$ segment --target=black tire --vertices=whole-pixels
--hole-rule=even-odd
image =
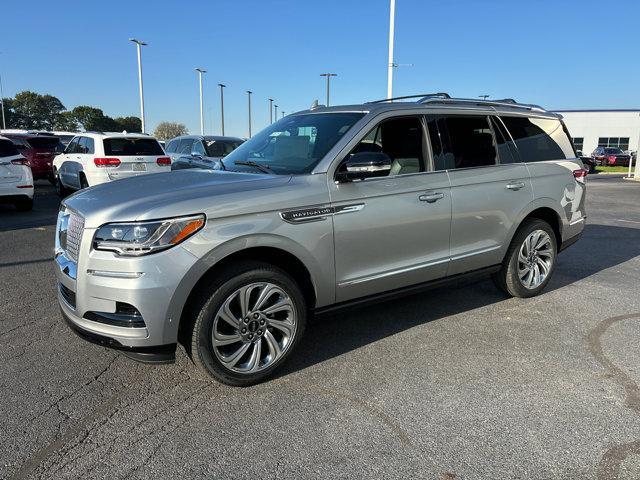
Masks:
[[[192,326],[190,335],[184,340],[194,362],[201,370],[217,380],[228,385],[245,387],[259,383],[268,377],[286,361],[299,342],[304,332],[308,313],[303,293],[294,279],[284,271],[270,264],[256,261],[243,261],[222,270],[197,294],[187,319]],[[238,373],[227,368],[215,353],[212,336],[216,314],[226,300],[232,296],[238,289],[257,282],[268,282],[283,290],[289,296],[295,312],[296,324],[295,333],[280,357],[276,357],[273,363],[254,373]],[[240,335],[239,330],[234,330],[233,335]],[[256,341],[262,342],[262,338]]]
[[[60,180],[58,172],[54,170],[54,179],[53,183],[57,194],[60,198],[64,198],[69,195],[69,190],[64,186]]]
[[[33,208],[33,199],[28,198],[26,199],[20,200],[15,203],[15,206],[18,211],[22,212],[31,211]]]
[[[527,298],[535,296],[542,292],[550,280],[555,270],[557,259],[557,240],[554,231],[548,223],[541,219],[526,219],[516,232],[503,261],[501,269],[492,276],[494,282],[496,286],[512,297]],[[518,259],[521,248],[526,238],[536,230],[542,230],[548,234],[550,239],[552,254],[551,268],[542,282],[536,288],[528,288],[523,285],[518,275]]]
[[[80,188],[83,189],[88,188],[89,186],[88,182],[84,174],[80,172],[79,176],[80,184]]]

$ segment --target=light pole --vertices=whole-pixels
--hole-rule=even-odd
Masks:
[[[199,92],[200,114],[200,127],[201,135],[204,135],[204,120],[203,99],[203,82],[202,75],[207,71],[200,68],[195,68],[199,75]]]
[[[273,122],[273,103],[274,99],[270,98],[269,99],[269,110],[270,124],[274,123]]]
[[[281,118],[284,118],[285,114],[285,111],[281,111]]]
[[[319,75],[322,77],[326,77],[326,106],[328,107],[330,103],[330,78],[338,75],[334,73],[323,73]]]
[[[248,95],[248,137],[251,138],[252,134],[252,128],[251,107],[251,96],[252,92],[248,90],[246,92]]]
[[[221,133],[223,137],[225,135],[224,116],[224,98],[223,89],[227,86],[219,82],[218,86],[220,87],[221,112]]]
[[[274,105],[274,113],[275,119],[277,122],[277,115],[278,105]]]
[[[140,104],[141,116],[141,129],[143,134],[145,131],[145,119],[144,106],[143,83],[142,75],[141,58],[141,46],[148,46],[144,41],[138,40],[134,38],[130,38],[129,41],[135,43],[137,47],[138,73],[139,87]]]
[[[389,35],[388,58],[388,75],[387,98],[391,99],[393,95],[392,93],[393,89],[393,68],[395,67],[394,62],[394,34],[395,12],[395,0],[390,0],[390,18]]]
[[[4,106],[2,80],[1,73],[0,75],[0,104],[2,112],[2,121],[3,129],[6,129],[5,113]]]
[[[490,95],[485,94],[483,95],[479,95],[478,98],[483,98],[481,99],[486,100]]]

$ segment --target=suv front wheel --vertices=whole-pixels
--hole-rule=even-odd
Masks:
[[[538,295],[547,285],[554,271],[557,257],[557,245],[554,231],[548,223],[539,219],[530,219],[525,221],[517,231],[507,252],[500,271],[492,276],[497,286],[512,296],[526,298]]]
[[[237,386],[248,386],[258,383],[268,376],[285,361],[299,341],[305,329],[307,312],[304,296],[293,278],[283,271],[269,264],[258,262],[244,262],[229,267],[216,276],[213,282],[201,291],[193,312],[194,318],[190,349],[194,362],[215,379],[227,384]]]

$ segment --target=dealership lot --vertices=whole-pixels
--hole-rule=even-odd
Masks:
[[[158,477],[243,478],[519,478],[639,478],[640,467],[640,185],[614,176],[589,176],[588,222],[583,239],[560,256],[557,270],[545,294],[529,300],[507,299],[487,280],[462,283],[404,299],[313,320],[299,349],[276,379],[249,389],[235,389],[204,379],[180,350],[175,366],[139,365],[115,352],[83,342],[72,334],[59,316],[51,261],[57,199],[47,182],[38,182],[33,213],[19,213],[0,205],[0,291],[4,310],[0,318],[0,478],[141,478]]]

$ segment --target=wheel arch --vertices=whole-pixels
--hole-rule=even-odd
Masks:
[[[559,249],[563,239],[563,223],[561,213],[554,204],[552,199],[540,198],[530,203],[526,208],[522,210],[516,221],[515,221],[509,234],[509,241],[504,245],[503,252],[504,256],[517,231],[526,220],[532,218],[536,218],[547,222],[551,227],[556,237],[557,248]]]

